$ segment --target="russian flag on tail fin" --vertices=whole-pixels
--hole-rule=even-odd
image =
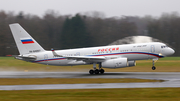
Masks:
[[[30,36],[26,30],[17,23],[13,23],[15,24],[11,24],[9,25],[13,36],[15,40],[17,47],[19,51],[20,55],[23,55],[31,53],[32,51],[35,52],[42,52],[46,51],[35,41],[37,40],[35,40]]]
[[[22,44],[28,44],[33,43],[35,42],[31,39],[21,39]]]

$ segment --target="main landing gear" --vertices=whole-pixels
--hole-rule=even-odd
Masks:
[[[156,69],[155,64],[155,63],[157,60],[158,59],[153,59],[153,63],[152,70],[155,70]]]
[[[96,63],[93,63],[93,65],[94,71],[93,69],[89,70],[89,73],[92,74],[100,74],[98,73],[103,74],[104,72],[104,68],[103,70],[100,62],[99,65],[99,69],[96,69]]]

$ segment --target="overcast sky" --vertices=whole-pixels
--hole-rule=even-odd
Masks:
[[[170,13],[175,11],[179,13],[180,13],[180,0],[0,0],[0,10],[3,10],[7,12],[9,11],[13,11],[16,13],[22,11],[26,14],[34,14],[40,16],[44,16],[42,15],[46,13],[44,12],[50,9],[60,13],[62,15],[71,14],[73,15],[77,13],[80,13],[92,11],[96,11],[103,12],[107,18],[108,17],[121,16],[123,15],[128,16],[146,16],[144,15],[160,16],[163,12]]]

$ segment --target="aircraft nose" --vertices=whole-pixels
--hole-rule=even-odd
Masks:
[[[171,55],[175,53],[175,51],[171,48],[169,48],[168,51],[168,55]]]

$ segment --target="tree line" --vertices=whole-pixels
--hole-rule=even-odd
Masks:
[[[71,15],[60,15],[55,12],[51,10],[46,12],[43,17],[36,16],[38,15],[25,14],[21,11],[18,15],[11,12],[0,11],[0,56],[12,55],[19,54],[13,38],[9,28],[9,24],[14,23],[19,23],[27,32],[31,34],[31,35],[44,49],[49,50],[52,48],[57,49],[66,49],[96,46],[107,45],[119,39],[129,36],[142,35],[147,35],[159,39],[173,47],[176,51],[175,56],[180,56],[180,50],[179,46],[180,40],[179,41],[180,33],[180,18],[179,14],[175,12],[171,13],[164,13],[159,17],[146,16],[142,17],[134,16],[125,16],[117,17],[105,18],[101,12],[90,12],[86,14],[77,14],[73,16]]]

